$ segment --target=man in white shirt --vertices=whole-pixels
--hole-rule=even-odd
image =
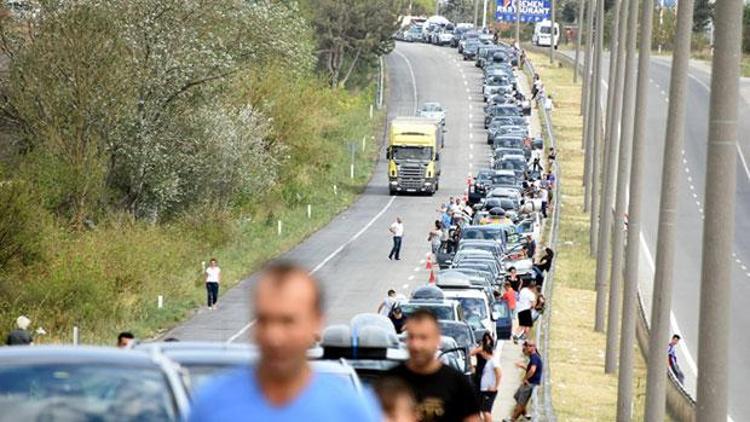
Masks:
[[[396,298],[396,293],[394,289],[389,289],[385,298],[378,308],[378,312],[379,314],[387,317],[390,314],[394,307],[398,302]]]
[[[221,270],[218,265],[216,258],[211,258],[208,266],[205,271],[206,278],[207,300],[208,306],[210,310],[216,309],[219,291],[219,285],[221,277]]]
[[[389,230],[393,237],[393,246],[390,252],[389,257],[390,260],[400,260],[400,251],[401,247],[404,228],[401,218],[397,217],[394,223],[390,226]]]
[[[541,212],[544,218],[547,218],[547,209],[549,198],[549,193],[548,189],[545,187],[540,189],[541,208]]]

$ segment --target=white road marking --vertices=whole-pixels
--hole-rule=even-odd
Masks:
[[[415,273],[416,272],[420,271],[421,268],[418,266],[414,268]]]
[[[417,87],[415,75],[410,60],[402,53],[396,50],[393,51],[399,56],[406,62],[410,75],[412,82],[413,91],[414,109],[415,115],[418,108],[418,102]]]
[[[694,190],[694,185],[690,184],[689,186],[690,190]]]
[[[409,286],[409,284],[403,284],[402,288],[405,289],[407,289]]]
[[[408,277],[408,281],[409,279],[410,281],[415,279],[415,277],[416,276],[412,275]]]
[[[690,176],[688,176],[687,179],[688,182],[692,182],[692,177]],[[692,187],[691,188],[692,190]]]
[[[472,101],[472,97],[470,96],[468,96],[468,101]]]
[[[469,148],[473,150],[474,145],[473,144],[469,144]]]
[[[340,246],[325,258],[315,267],[310,271],[310,275],[314,274],[322,268],[332,259],[336,256],[347,246],[356,240],[376,222],[391,206],[396,198],[394,195],[386,204],[366,225]],[[256,320],[252,320],[227,340],[227,344],[233,342],[247,331],[251,326],[255,324]]]
[[[697,373],[697,365],[695,360],[686,345],[685,341],[680,341],[678,346],[685,356],[688,365],[695,375]],[[655,265],[653,257],[641,230],[640,237],[640,243],[646,253],[647,263],[651,269],[652,274],[655,272]],[[682,331],[680,329],[675,316],[672,310],[670,310],[670,324],[672,329],[671,333],[681,335]]]

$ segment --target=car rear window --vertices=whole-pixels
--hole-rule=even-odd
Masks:
[[[38,420],[65,421],[93,420],[100,421],[143,420],[176,421],[178,417],[173,395],[164,375],[157,367],[152,368],[98,364],[57,364],[0,365],[0,408],[14,410],[0,413],[0,421]]]

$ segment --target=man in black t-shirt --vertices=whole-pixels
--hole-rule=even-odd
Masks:
[[[407,362],[389,371],[388,375],[403,380],[413,389],[417,402],[417,411],[421,422],[452,421],[476,422],[480,421],[480,407],[473,388],[463,374],[450,367],[443,365],[437,357],[441,336],[439,325],[434,314],[426,310],[418,310],[408,317],[406,325],[408,350],[410,356]]]

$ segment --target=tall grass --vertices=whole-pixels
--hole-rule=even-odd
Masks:
[[[294,101],[294,95],[275,96],[277,111],[295,107],[302,116],[289,115],[288,123],[298,125],[276,135],[302,138],[288,140],[290,149],[303,142],[310,152],[287,161],[283,181],[264,197],[253,198],[227,211],[200,206],[164,224],[153,224],[135,220],[128,214],[111,214],[96,222],[96,226],[81,232],[70,231],[62,224],[41,224],[36,228],[45,240],[44,257],[28,265],[17,264],[0,269],[0,332],[10,330],[17,315],[26,314],[33,320],[33,328],[44,327],[48,334],[37,339],[38,343],[70,342],[73,326],[79,326],[83,343],[111,344],[119,330],[131,330],[140,338],[152,337],[179,322],[205,300],[201,263],[214,256],[218,258],[223,271],[223,292],[269,259],[287,250],[324,225],[353,201],[369,180],[378,151],[384,113],[379,111],[373,119],[368,118],[374,92],[373,86],[356,93],[324,90],[313,81],[306,94],[318,96],[314,101]],[[350,179],[351,143],[356,145],[354,179]],[[164,296],[164,308],[157,309],[158,295]],[[277,85],[266,94],[273,95],[285,87]],[[282,235],[277,234],[277,221],[283,221]],[[313,205],[311,218],[307,217],[307,204]],[[304,162],[306,157],[321,162]],[[268,114],[278,117],[269,107]],[[362,151],[362,137],[367,143]]]

